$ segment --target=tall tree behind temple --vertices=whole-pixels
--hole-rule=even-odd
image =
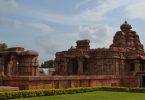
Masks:
[[[7,48],[7,44],[5,43],[0,43],[0,51],[1,51],[6,48]]]
[[[41,68],[53,68],[54,66],[54,60],[45,60],[47,61],[43,61],[45,62],[41,64]]]

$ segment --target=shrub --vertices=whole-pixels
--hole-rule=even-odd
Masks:
[[[7,99],[6,94],[2,92],[0,92],[0,100],[4,100]]]
[[[125,87],[100,87],[100,90],[106,91],[110,91],[123,92],[128,92],[129,90],[129,88]]]
[[[119,87],[78,87],[80,88],[76,88],[60,89],[49,89],[33,90],[24,90],[20,91],[6,92],[0,92],[0,100],[12,99],[21,98],[35,97],[38,96],[36,97],[41,96],[45,96],[56,95],[69,94],[82,93],[86,92],[101,91],[111,91],[126,92],[136,92],[145,93],[145,88],[135,88]]]
[[[130,88],[129,91],[132,92],[145,93],[145,88]]]

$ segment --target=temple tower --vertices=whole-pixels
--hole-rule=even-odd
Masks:
[[[113,42],[113,43],[110,47],[126,48],[134,49],[135,50],[144,51],[143,45],[141,44],[138,34],[134,31],[130,30],[132,29],[132,26],[127,23],[127,21],[125,21],[120,27],[121,31],[117,31],[114,37]]]

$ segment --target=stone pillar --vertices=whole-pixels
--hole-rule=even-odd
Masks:
[[[39,76],[39,70],[40,69],[36,68],[36,75],[34,76]]]
[[[39,61],[36,56],[35,58],[34,56],[32,64],[33,62],[35,66],[36,67],[32,66],[35,68],[35,76],[39,76],[39,67],[38,69],[39,65],[38,61],[39,63]]]
[[[4,68],[3,59],[0,59],[0,75],[4,76]]]
[[[116,60],[115,64],[116,66],[116,75],[119,75],[120,74],[119,70],[120,72],[119,60]]]
[[[13,56],[12,59],[12,67],[11,71],[12,69],[12,74],[15,75],[17,75],[17,60],[15,56]]]
[[[13,62],[11,61],[9,61],[7,65],[7,75],[10,76],[11,76],[12,72],[12,68]]]
[[[64,60],[64,74],[68,74],[68,61],[69,61],[66,57]]]
[[[142,85],[142,77],[141,76],[137,76],[137,80],[136,78],[137,82],[137,87],[141,87]]]
[[[139,72],[140,70],[140,61],[139,60],[135,60],[134,63],[135,68],[135,72]]]
[[[78,74],[82,74],[83,72],[83,63],[84,59],[82,58],[78,58]]]
[[[120,74],[124,75],[125,67],[125,65],[124,60],[121,60],[120,63]]]
[[[60,73],[59,72],[59,64],[58,63],[60,62],[57,61],[56,60],[54,65],[56,74]]]

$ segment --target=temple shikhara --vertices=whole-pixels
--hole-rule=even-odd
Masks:
[[[50,76],[39,76],[38,69],[39,64],[38,61],[38,53],[34,51],[25,51],[24,48],[10,48],[6,49],[0,53],[0,81],[1,79],[0,86],[16,86],[22,89],[30,89],[53,88],[61,88],[82,87],[105,86],[114,86],[137,87],[145,87],[145,55],[144,48],[140,41],[138,34],[132,30],[132,26],[125,21],[120,27],[120,31],[116,32],[113,38],[113,42],[109,48],[102,48],[90,49],[90,40],[78,40],[76,43],[76,47],[72,47],[66,51],[57,52],[55,60],[55,71],[54,75]]]

